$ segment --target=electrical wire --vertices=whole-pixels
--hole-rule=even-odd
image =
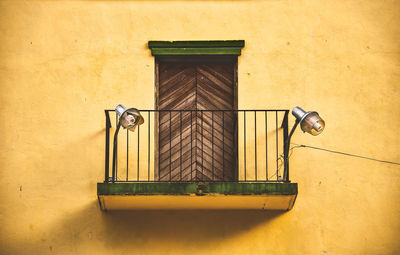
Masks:
[[[396,162],[389,161],[372,158],[364,156],[347,153],[338,151],[330,150],[328,149],[311,146],[299,144],[291,143],[292,144],[297,145],[294,147],[292,147],[292,149],[302,147],[308,148],[325,151],[327,152],[339,154],[354,157],[356,157],[369,160],[376,161],[378,162],[391,164],[400,165],[400,163]]]
[[[284,163],[284,154],[281,154],[278,158],[279,163],[277,171],[272,175],[267,178],[270,179],[275,176],[276,176],[277,172],[278,174],[280,173],[280,169],[281,169]],[[292,156],[293,152],[294,149],[297,148],[302,147],[304,146],[297,145],[290,148],[289,153],[288,159]],[[280,175],[277,177],[281,177]]]
[[[338,151],[331,150],[323,148],[305,145],[302,144],[290,143],[294,145],[289,151],[288,159],[291,157],[295,148],[308,148],[325,151],[327,152],[339,154],[343,155],[348,156],[356,157],[364,159],[376,161],[382,163],[386,163],[391,164],[400,165],[400,163],[396,162],[382,160],[368,157],[364,156],[347,153]],[[284,154],[281,154],[277,160],[279,163],[277,171],[272,175],[268,177],[270,179],[278,174],[278,177],[280,177],[279,173],[284,163]]]

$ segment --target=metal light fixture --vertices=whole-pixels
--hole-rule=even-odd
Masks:
[[[324,130],[325,124],[324,120],[320,117],[318,113],[314,111],[307,112],[305,111],[301,108],[297,106],[292,110],[292,114],[296,117],[296,122],[300,122],[300,126],[303,132],[306,132],[316,136],[318,135]]]
[[[140,125],[144,123],[144,120],[139,111],[135,108],[130,108],[128,109],[124,106],[120,104],[115,108],[116,113],[118,114],[120,118],[120,122],[123,128],[127,129],[131,131],[134,131],[137,125]]]
[[[116,165],[117,143],[117,138],[121,124],[123,128],[133,132],[136,128],[138,126],[144,123],[144,119],[136,108],[131,108],[127,109],[124,105],[119,104],[115,109],[116,114],[119,116],[119,120],[114,135],[113,154],[112,171],[112,177],[111,181],[115,181],[116,179]]]
[[[325,126],[325,121],[320,117],[318,113],[314,111],[306,112],[301,108],[297,106],[292,110],[292,114],[294,115],[296,119],[295,123],[286,140],[284,146],[284,155],[285,155],[284,159],[285,169],[284,176],[284,180],[288,181],[289,171],[289,162],[288,158],[290,143],[291,138],[298,124],[300,124],[302,131],[310,134],[316,136],[320,134],[324,130]]]

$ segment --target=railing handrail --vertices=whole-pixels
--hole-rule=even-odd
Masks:
[[[138,111],[142,111],[146,112],[151,111],[149,112],[165,111],[178,112],[185,111],[187,112],[194,111],[192,112],[196,111],[221,112],[223,111],[228,112],[233,112],[253,111],[260,112],[258,111],[266,112],[264,111],[271,112],[289,112],[289,110],[287,109],[226,109],[210,110],[193,109],[195,110],[184,109],[180,110],[181,109],[137,109]],[[116,110],[112,109],[105,109],[106,112],[113,112]]]

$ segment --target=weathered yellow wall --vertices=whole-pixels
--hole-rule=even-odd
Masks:
[[[398,1],[203,1],[94,1],[0,1],[0,128],[0,254],[396,254],[400,253],[400,167],[307,149],[296,149],[291,159],[291,180],[299,183],[299,195],[293,210],[286,213],[256,212],[134,212],[104,213],[99,210],[96,194],[96,182],[104,180],[104,108],[112,108],[118,103],[141,108],[154,108],[154,60],[146,46],[147,40],[190,40],[245,39],[246,45],[239,60],[239,108],[291,108],[298,105],[319,111],[328,124],[322,136],[313,137],[297,131],[292,141],[399,162],[400,138],[397,130],[400,126],[399,84],[400,80],[400,5]]]

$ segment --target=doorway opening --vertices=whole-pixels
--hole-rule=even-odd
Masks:
[[[237,111],[237,61],[237,56],[224,55],[226,56],[156,56],[156,109],[160,111],[156,119],[156,158],[157,170],[155,174],[156,179],[163,181],[231,181],[237,180]]]

